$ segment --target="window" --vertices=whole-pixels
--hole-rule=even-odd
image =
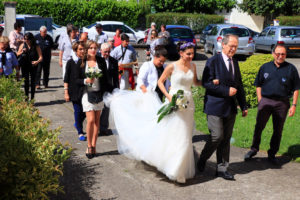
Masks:
[[[236,35],[240,37],[249,37],[250,35],[248,30],[244,28],[225,28],[221,31],[220,35],[224,36],[228,34],[231,34]]]
[[[274,28],[270,29],[270,30],[267,35],[269,37],[275,37],[276,29],[277,28]]]
[[[214,27],[213,27],[209,35],[216,35],[218,32],[218,27],[216,26]]]
[[[115,32],[116,32],[116,29],[122,29],[120,30],[124,31],[123,26],[124,25],[118,24],[113,24],[112,27],[112,31]]]
[[[298,28],[292,28],[288,29],[281,29],[281,36],[284,37],[291,37],[300,36],[300,29]]]
[[[102,26],[103,30],[103,31],[112,32],[112,25],[106,24],[108,25],[104,25]]]
[[[259,35],[260,36],[266,36],[266,35],[269,30],[269,28],[265,28]]]
[[[166,31],[169,31],[170,35],[170,37],[175,38],[193,38],[193,34],[191,30],[190,29],[180,28],[171,28]]]
[[[123,31],[126,33],[134,34],[133,33],[128,27],[124,26],[123,25]]]

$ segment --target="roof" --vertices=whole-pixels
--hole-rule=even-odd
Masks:
[[[217,26],[223,28],[237,27],[238,28],[244,28],[248,29],[246,26],[237,24],[214,24]]]
[[[99,23],[103,25],[108,24],[118,24],[123,25],[124,23],[125,22],[115,21],[98,21],[95,23],[99,24]]]
[[[166,29],[171,28],[181,28],[192,29],[190,27],[183,25],[166,25]]]

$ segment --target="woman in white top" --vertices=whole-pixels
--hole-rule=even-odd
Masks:
[[[88,147],[86,155],[89,159],[94,157],[96,153],[96,145],[98,134],[100,117],[101,111],[104,107],[104,103],[102,101],[102,95],[106,87],[103,83],[103,81],[106,77],[106,73],[103,66],[105,61],[101,58],[96,56],[99,46],[95,41],[87,41],[87,58],[85,68],[85,72],[87,72],[89,68],[97,68],[103,75],[99,78],[94,78],[92,79],[87,77],[84,81],[85,86],[86,85],[82,100],[83,111],[86,113],[87,123],[86,128]],[[91,102],[91,98],[88,96],[93,94],[96,95],[97,100]]]

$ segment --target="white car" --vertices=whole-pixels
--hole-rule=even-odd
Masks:
[[[65,26],[62,26],[52,23],[52,37],[55,43],[57,43],[59,39],[60,36],[64,34],[67,34],[67,30]]]
[[[94,23],[85,27],[83,27],[82,31],[85,32],[89,33],[88,34],[89,39],[93,39],[97,33],[95,28],[96,24],[101,24],[103,27],[103,32],[107,34],[109,38],[113,38],[115,34],[116,30],[116,29],[120,29],[129,36],[131,44],[132,43],[141,44],[144,42],[144,38],[145,36],[144,31],[136,31],[127,25],[122,22],[116,21],[98,21]]]

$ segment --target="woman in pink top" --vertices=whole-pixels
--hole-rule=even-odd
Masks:
[[[121,36],[122,30],[120,29],[116,29],[116,33],[114,37],[114,47],[116,47],[120,45],[121,43]]]

